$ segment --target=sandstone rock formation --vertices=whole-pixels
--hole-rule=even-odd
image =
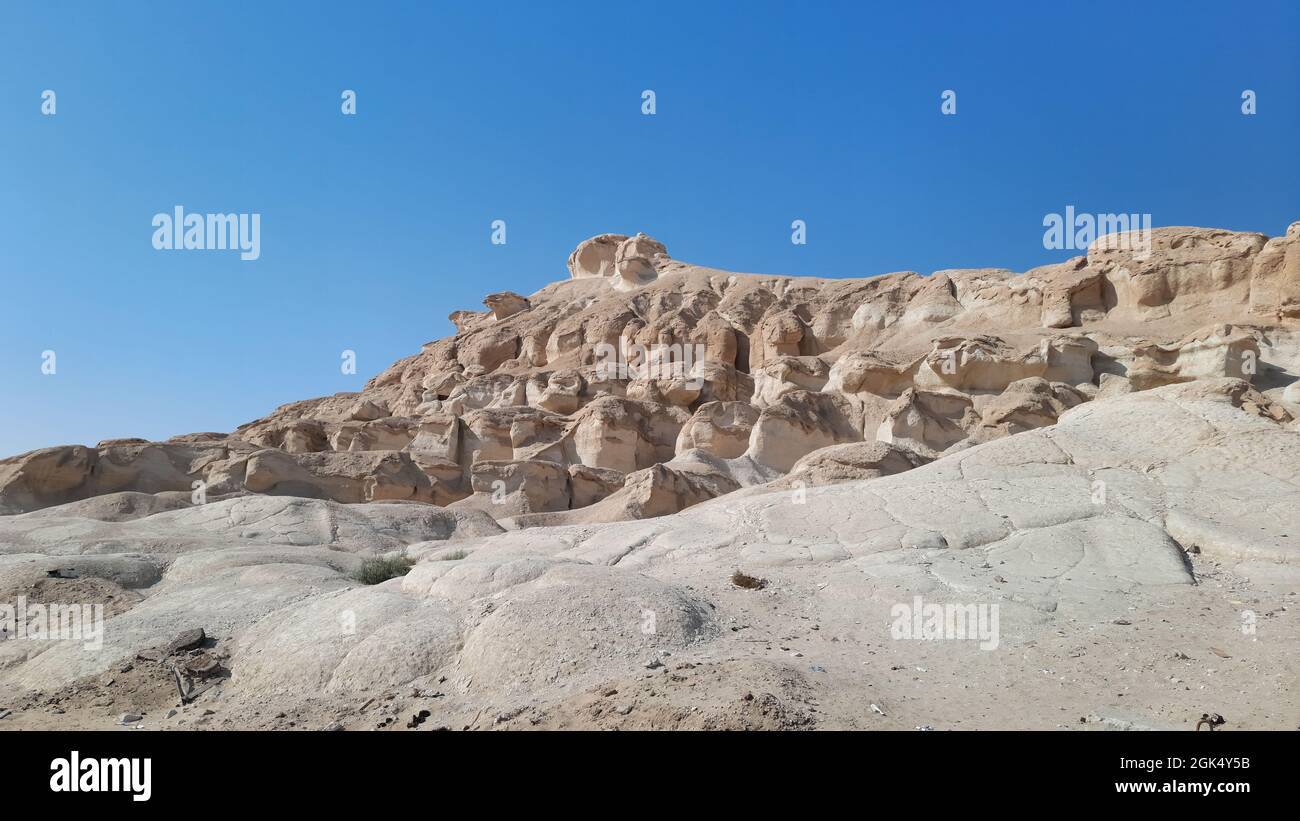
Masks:
[[[0,461],[0,511],[11,514],[114,492],[192,492],[201,487],[207,500],[245,493],[303,496],[351,503],[399,499],[446,505],[461,499],[502,519],[583,508],[620,491],[649,493],[655,504],[607,505],[582,517],[658,515],[789,469],[818,449],[858,442],[884,442],[926,458],[1053,423],[1068,409],[1092,400],[1177,383],[1223,377],[1246,379],[1288,405],[1282,393],[1300,371],[1300,340],[1292,322],[1300,223],[1281,237],[1198,228],[1157,228],[1148,253],[1136,253],[1114,236],[1100,238],[1084,257],[1018,274],[1004,269],[946,270],[927,276],[906,272],[853,281],[738,274],[673,261],[662,243],[644,235],[603,234],[580,243],[568,260],[571,277],[527,297],[505,291],[486,297],[487,312],[453,313],[457,333],[384,370],[360,392],[292,403],[227,435],[201,434],[158,443],[128,440],[47,449]],[[718,459],[692,464],[689,482],[671,468],[629,478],[695,449]],[[488,492],[498,479],[511,488],[504,494]]]
[[[1114,689],[1113,668],[1096,660],[1140,651],[1153,680],[1126,673],[1127,705],[1159,727],[1180,722],[1166,711],[1170,659],[1237,636],[1239,618],[1272,619],[1268,643],[1237,642],[1209,681],[1217,711],[1241,716],[1242,726],[1270,726],[1274,715],[1251,688],[1296,674],[1300,635],[1290,623],[1300,572],[1300,422],[1300,222],[1281,237],[1198,228],[1161,228],[1141,256],[1104,236],[1082,257],[1022,273],[985,268],[838,280],[732,273],[671,260],[664,245],[644,235],[603,234],[581,243],[568,260],[571,277],[532,294],[492,293],[484,310],[453,313],[456,332],[376,375],[362,391],[296,402],[230,432],[52,447],[0,461],[0,598],[87,596],[112,605],[102,648],[64,641],[0,642],[0,689],[32,694],[25,725],[51,696],[69,704],[114,685],[105,673],[188,628],[203,626],[230,675],[224,703],[265,706],[327,723],[376,693],[398,708],[431,704],[453,726],[1049,726],[1064,715],[1057,675],[1069,676],[1079,716],[1110,708],[1090,694]],[[892,606],[921,594],[941,602],[998,602],[1010,655],[887,640]],[[1009,683],[980,697],[1001,712],[974,717],[900,668],[943,678],[947,692],[983,674]],[[404,577],[365,586],[355,574],[378,557],[412,567]],[[876,719],[859,699],[895,700],[903,716]],[[739,568],[765,578],[763,589],[742,589],[728,581]],[[348,719],[358,726],[390,726],[363,709]],[[175,698],[168,685],[147,698]]]

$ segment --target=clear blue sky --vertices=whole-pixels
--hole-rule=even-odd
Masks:
[[[578,3],[8,2],[0,8],[0,455],[56,444],[233,428],[287,401],[359,388],[372,374],[452,329],[445,316],[503,288],[528,293],[565,274],[565,256],[579,240],[596,233],[644,231],[664,241],[674,257],[735,270],[855,277],[891,271],[986,266],[1025,268],[1073,255],[1042,248],[1042,217],[1074,204],[1081,212],[1151,212],[1155,225],[1188,224],[1280,233],[1300,215],[1300,14],[1295,3],[793,3],[733,2]],[[236,253],[153,250],[151,218],[179,204],[194,210],[261,213],[261,259],[243,263]],[[358,91],[358,115],[340,113],[342,89]],[[807,220],[808,245],[791,245],[790,222]],[[344,348],[358,352],[358,375],[339,373]],[[957,91],[958,115],[940,115],[940,93]],[[1258,114],[1240,114],[1242,89],[1258,92]],[[489,243],[493,219],[507,220],[507,245]],[[57,92],[57,115],[40,115],[42,90]],[[657,92],[657,114],[641,115],[641,90]],[[41,374],[41,351],[57,352],[57,375]]]

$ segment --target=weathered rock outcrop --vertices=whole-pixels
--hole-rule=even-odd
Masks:
[[[643,234],[603,234],[580,243],[568,259],[570,277],[527,297],[504,290],[484,298],[488,310],[455,312],[456,335],[435,341],[375,377],[359,392],[296,402],[228,434],[204,434],[157,443],[128,440],[42,450],[0,461],[0,512],[15,513],[115,492],[196,493],[212,499],[247,493],[306,496],[350,503],[391,500],[467,505],[519,523],[603,503],[601,516],[656,516],[756,482],[769,471],[786,472],[821,449],[877,441],[925,459],[1054,423],[1073,407],[1166,385],[1227,377],[1253,381],[1291,412],[1300,370],[1300,222],[1281,237],[1201,228],[1159,228],[1144,246],[1128,235],[1104,235],[1082,256],[1019,274],[1003,269],[944,270],[927,277],[907,271],[854,281],[739,274],[673,261],[663,244]]]
[[[47,448],[0,461],[0,601],[107,601],[102,646],[51,638],[0,642],[0,692],[15,695],[5,722],[95,722],[102,705],[149,695],[150,726],[209,726],[194,712],[159,719],[177,695],[166,667],[149,683],[149,650],[201,625],[228,672],[211,718],[238,717],[239,725],[392,727],[394,715],[435,712],[434,727],[1051,727],[1109,706],[1120,677],[1124,704],[1144,722],[1172,727],[1170,686],[1195,675],[1197,697],[1249,728],[1275,728],[1299,703],[1289,688],[1300,647],[1288,607],[1300,580],[1300,289],[1295,224],[1283,238],[1205,229],[1159,228],[1145,251],[1098,241],[1086,256],[1022,273],[987,268],[840,280],[732,273],[675,262],[648,236],[603,235],[583,243],[569,260],[572,277],[528,296],[492,294],[486,311],[454,313],[456,332],[380,373],[360,391],[292,403],[233,432]],[[977,642],[902,641],[890,625],[923,594],[927,605],[994,609],[1002,627]],[[977,713],[955,691],[984,681]]]

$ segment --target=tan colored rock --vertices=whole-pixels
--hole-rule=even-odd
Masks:
[[[564,429],[558,419],[542,411],[523,406],[468,411],[461,419],[459,450],[461,461],[468,466],[481,461],[513,461],[535,457],[539,447],[557,442]],[[524,451],[534,451],[531,455]]]
[[[554,363],[558,361],[573,361],[582,362],[582,355],[586,341],[586,330],[584,326],[584,316],[575,316],[560,320],[546,338],[544,356],[547,363]]]
[[[690,376],[701,383],[697,401],[702,403],[713,401],[733,401],[750,402],[754,393],[754,378],[730,365],[708,360],[694,364]]]
[[[943,275],[951,281],[951,292],[965,315],[982,314],[992,321],[995,317],[1001,322],[1017,327],[1030,326],[1041,316],[1044,284],[1037,272],[1032,271],[1022,275],[1006,269],[984,268],[980,269],[951,269],[935,272],[932,277]]]
[[[755,490],[804,488],[871,479],[902,473],[928,463],[929,459],[903,447],[879,441],[866,441],[834,445],[816,450],[800,458],[785,477],[761,486]]]
[[[459,459],[460,431],[460,418],[451,414],[428,414],[421,418],[414,436],[406,447],[410,453],[445,459],[454,462]]]
[[[72,493],[85,484],[98,458],[98,450],[82,446],[68,446],[47,448],[0,460],[0,514],[9,514],[28,511],[78,498]]]
[[[363,422],[374,421],[391,415],[384,403],[367,400],[362,400],[348,410],[348,416],[351,420]]]
[[[755,365],[762,365],[780,357],[798,357],[801,353],[800,346],[805,334],[805,323],[795,312],[787,310],[768,315],[761,323],[759,331],[762,346],[757,357],[751,351],[751,362]]]
[[[1135,390],[1144,390],[1168,384],[1205,379],[1229,377],[1250,380],[1259,369],[1260,349],[1254,337],[1229,325],[1223,325],[1203,330],[1171,345],[1162,345],[1155,343],[1140,343],[1133,347],[1134,358],[1127,375]]]
[[[617,471],[589,466],[578,463],[569,466],[571,501],[571,508],[583,508],[602,500],[623,487],[625,475]]]
[[[1063,383],[1052,383],[1040,377],[1030,377],[1011,383],[1004,392],[975,405],[981,417],[980,429],[975,432],[974,441],[986,441],[1054,424],[1068,410],[1087,401],[1085,396],[1074,388]]]
[[[751,401],[754,406],[761,409],[777,402],[782,396],[798,391],[821,391],[829,381],[831,369],[822,359],[815,357],[782,356],[768,361],[753,371],[754,391]]]
[[[1254,260],[1250,278],[1250,311],[1274,320],[1300,317],[1300,221],[1291,223],[1284,236],[1269,239]]]
[[[703,345],[703,361],[719,363],[735,367],[738,350],[738,344],[736,332],[732,325],[715,310],[710,310],[696,325],[691,335],[693,343]]]
[[[551,331],[549,327],[531,328],[522,339],[518,359],[530,367],[537,368],[544,367],[548,362],[547,347]]]
[[[695,504],[722,496],[739,488],[739,484],[721,471],[683,469],[665,464],[658,464],[627,476],[624,487],[601,504],[608,505],[618,500],[627,510],[627,519],[651,518],[678,512]]]
[[[639,288],[654,281],[658,275],[659,268],[669,260],[664,244],[643,234],[639,234],[625,240],[617,247],[614,260],[614,275],[609,282],[617,290],[631,290]]]
[[[264,427],[248,435],[246,441],[256,446],[278,448],[290,453],[309,453],[331,450],[326,428],[321,422],[313,419],[295,419],[280,425]]]
[[[244,442],[223,440],[218,442],[121,444],[108,444],[98,449],[70,446],[43,449],[0,460],[0,515],[26,512],[64,503],[122,491],[131,491],[150,494],[171,491],[190,493],[196,481],[202,481],[213,469],[256,449]]]
[[[693,451],[693,458],[680,458],[631,473],[625,477],[621,487],[589,505],[564,512],[518,517],[514,522],[520,526],[555,526],[629,521],[665,516],[736,491],[741,485],[730,473],[725,463],[705,454],[705,458],[698,458],[701,452]]]
[[[602,397],[585,406],[580,412],[574,432],[574,448],[578,460],[587,465],[629,473],[672,458],[678,433],[689,417],[683,410],[665,407],[661,409],[643,403],[611,397]]]
[[[1218,306],[1244,307],[1249,300],[1254,259],[1268,241],[1264,235],[1202,228],[1168,227],[1151,230],[1149,243],[1133,232],[1100,236],[1088,249],[1088,265],[1104,270],[1108,287],[1113,290],[1115,307],[1122,314],[1150,320]]]
[[[916,369],[921,361],[910,362],[882,351],[851,351],[836,361],[830,370],[825,390],[847,395],[858,394],[868,394],[885,397],[897,397],[914,384]]]
[[[333,451],[364,451],[401,450],[407,447],[418,433],[420,426],[418,421],[403,417],[387,417],[368,422],[352,422],[344,423],[335,429],[329,440]]]
[[[416,501],[445,504],[464,495],[437,482],[415,464],[409,454],[383,451],[341,453],[315,453],[292,456],[276,449],[260,450],[247,458],[242,477],[243,488],[254,493],[324,499],[347,503],[393,500]]]
[[[784,395],[774,403],[763,408],[753,428],[746,455],[756,462],[780,471],[788,471],[803,455],[828,446],[862,439],[861,423],[849,402],[839,395],[806,391],[795,391]]]
[[[685,374],[668,379],[657,379],[635,380],[627,385],[626,396],[630,399],[658,404],[685,407],[693,404],[701,395],[705,380]]]
[[[465,369],[466,375],[470,375],[470,368],[479,368],[481,373],[489,373],[495,370],[505,362],[518,356],[520,349],[520,340],[516,332],[507,328],[499,328],[494,326],[477,332],[466,339],[464,343],[458,346],[457,359]]]
[[[538,459],[566,463],[574,461],[571,435],[573,426],[565,417],[549,413],[520,409],[512,421],[510,428],[510,439],[516,461]]]
[[[628,239],[627,235],[613,234],[601,234],[584,241],[571,253],[568,262],[568,269],[573,279],[590,278],[607,278],[615,272],[615,258],[620,244]]]
[[[1097,349],[1096,343],[1086,337],[1064,335],[1040,339],[1036,347],[1027,351],[1017,350],[1000,338],[992,336],[958,337],[954,336],[937,338],[932,350],[916,373],[915,385],[925,388],[950,388],[971,392],[1003,391],[1014,382],[1033,376],[1074,384],[1093,381],[1094,375],[1092,356]]]
[[[483,302],[489,309],[494,319],[500,321],[508,318],[528,309],[530,305],[528,299],[516,293],[509,291],[504,291],[491,294],[484,298]]]
[[[962,307],[956,298],[954,283],[948,274],[936,273],[927,279],[925,284],[909,303],[905,312],[900,320],[901,324],[911,326],[937,324],[953,318],[961,313]]]
[[[459,310],[451,313],[448,318],[454,325],[458,333],[463,333],[472,329],[480,322],[484,320],[491,315],[489,312]]]
[[[906,447],[923,456],[933,458],[969,437],[982,421],[970,397],[953,389],[933,391],[910,388],[895,401],[877,430],[875,438],[883,442]]]
[[[1110,373],[1103,373],[1099,374],[1100,385],[1095,399],[1107,399],[1133,392],[1135,389],[1128,377]]]
[[[474,509],[485,512],[499,520],[520,514],[567,510],[570,502],[569,474],[564,465],[550,461],[527,460],[523,461],[482,461],[474,464],[471,473],[471,484],[473,495],[451,504],[451,509],[462,510]]]
[[[552,372],[548,377],[546,383],[535,402],[529,403],[545,410],[561,414],[573,414],[582,405],[582,392],[585,386],[585,381],[577,371],[573,370]]]
[[[1061,266],[1054,266],[1029,272],[1026,276],[1040,274],[1047,278],[1048,283],[1042,295],[1041,321],[1044,328],[1067,328],[1103,318],[1105,314],[1104,275],[1100,269],[1087,267],[1087,257],[1079,257]]]
[[[424,389],[422,397],[425,401],[437,401],[449,399],[456,388],[465,383],[467,379],[459,369],[453,371],[435,372],[424,379],[421,384]]]
[[[677,440],[675,449],[677,454],[697,448],[724,459],[740,457],[748,449],[751,432],[759,416],[759,411],[748,403],[714,401],[701,405],[682,428]]]
[[[506,373],[493,374],[477,374],[470,376],[454,388],[446,400],[441,403],[440,410],[461,415],[473,410],[527,406],[527,378]]]

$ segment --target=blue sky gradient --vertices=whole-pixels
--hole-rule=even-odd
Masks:
[[[741,271],[857,277],[892,271],[991,266],[1021,270],[1074,255],[1042,248],[1043,216],[1065,210],[1151,213],[1155,225],[1204,225],[1279,234],[1300,215],[1300,14],[1295,3],[721,3],[320,3],[6,2],[0,11],[0,455],[52,445],[230,429],[289,401],[359,388],[376,372],[452,329],[446,315],[500,289],[529,293],[565,275],[565,257],[581,238],[607,231],[650,233],[680,259]],[[179,204],[188,210],[261,213],[261,258],[245,263],[236,252],[156,251],[151,244],[153,215]],[[340,113],[341,90],[357,90],[358,115]],[[807,220],[808,244],[790,244],[791,220]],[[1240,114],[1242,89],[1258,93],[1258,114]],[[957,116],[939,113],[944,88],[958,94]],[[508,222],[507,245],[490,244],[493,219]],[[40,114],[42,90],[57,91],[57,115]],[[342,350],[357,351],[358,374],[340,373]],[[58,374],[41,374],[41,351],[57,352]],[[641,115],[641,90],[657,93],[657,114]]]

